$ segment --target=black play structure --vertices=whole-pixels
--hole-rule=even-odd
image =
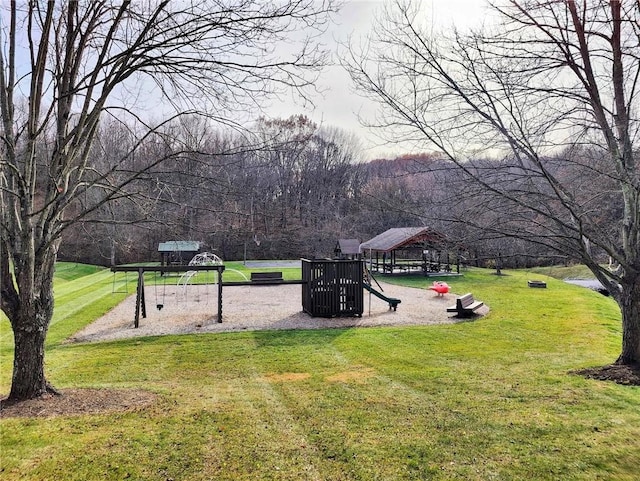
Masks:
[[[302,259],[302,296],[303,310],[311,316],[318,317],[361,316],[364,309],[364,290],[388,303],[390,309],[396,310],[402,300],[386,296],[382,291],[382,288],[366,269],[363,260],[334,260],[318,259],[312,260]],[[375,281],[380,290],[375,289],[371,284],[371,280]]]
[[[304,311],[314,317],[361,316],[363,312],[363,263],[359,260],[326,260],[322,259],[314,260],[302,259],[302,302]]]

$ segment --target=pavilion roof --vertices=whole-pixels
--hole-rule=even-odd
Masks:
[[[397,249],[403,248],[418,247],[426,242],[440,242],[444,241],[444,235],[426,227],[403,227],[401,228],[392,228],[367,241],[360,244],[360,253],[368,250],[384,252],[390,252]]]

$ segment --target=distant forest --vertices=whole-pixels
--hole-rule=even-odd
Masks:
[[[336,128],[320,127],[302,115],[287,119],[259,120],[251,134],[230,130],[213,130],[196,119],[171,126],[142,145],[131,145],[133,136],[117,124],[103,125],[93,153],[96,165],[118,164],[118,169],[113,171],[113,182],[134,172],[141,156],[158,160],[156,168],[144,172],[125,188],[121,196],[78,221],[69,222],[58,259],[106,265],[159,260],[158,243],[170,240],[194,240],[202,242],[202,248],[226,260],[253,259],[289,259],[331,256],[338,238],[355,238],[364,241],[392,227],[427,226],[441,232],[468,252],[468,262],[475,265],[527,266],[571,261],[552,257],[542,237],[537,234],[535,219],[520,219],[494,204],[485,187],[476,185],[467,174],[485,168],[488,182],[518,182],[518,177],[491,178],[492,164],[509,160],[469,159],[466,171],[431,152],[362,162],[358,139]],[[529,240],[517,239],[502,227],[509,222],[530,233]],[[603,203],[603,215],[616,222],[616,196]],[[568,162],[558,162],[558,175],[571,175]],[[558,158],[564,160],[577,152],[566,152]],[[66,215],[73,220],[73,208]]]

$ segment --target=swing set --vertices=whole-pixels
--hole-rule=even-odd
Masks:
[[[195,271],[217,271],[218,275],[218,291],[217,322],[222,323],[222,274],[225,269],[225,265],[200,265],[178,266],[115,266],[111,267],[111,272],[124,272],[126,277],[126,272],[138,272],[136,292],[136,302],[134,322],[134,327],[138,329],[140,317],[147,318],[145,294],[144,275],[147,272],[153,272],[156,279],[159,272],[163,278],[165,273]],[[161,298],[157,297],[159,292],[157,283],[155,283],[156,304],[156,308],[161,311],[164,306],[164,301],[166,289],[166,280],[163,280],[161,292]]]

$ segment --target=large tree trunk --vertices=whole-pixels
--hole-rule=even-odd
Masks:
[[[55,255],[33,266],[33,275],[27,275],[17,272],[18,290],[19,307],[9,316],[14,336],[14,357],[12,382],[9,400],[18,401],[35,398],[47,393],[57,393],[55,389],[47,383],[44,371],[45,339],[53,314],[54,301],[53,292],[53,275],[55,263]]]
[[[625,365],[640,364],[640,277],[636,276],[630,282],[626,283],[622,286],[622,291],[619,302],[622,314],[622,351],[616,363]]]
[[[15,343],[12,384],[9,400],[23,400],[35,398],[54,390],[49,387],[44,374],[44,346],[48,322],[44,319],[45,315],[37,314],[37,327],[28,325],[22,320],[18,321],[25,327],[14,328],[14,339]]]

